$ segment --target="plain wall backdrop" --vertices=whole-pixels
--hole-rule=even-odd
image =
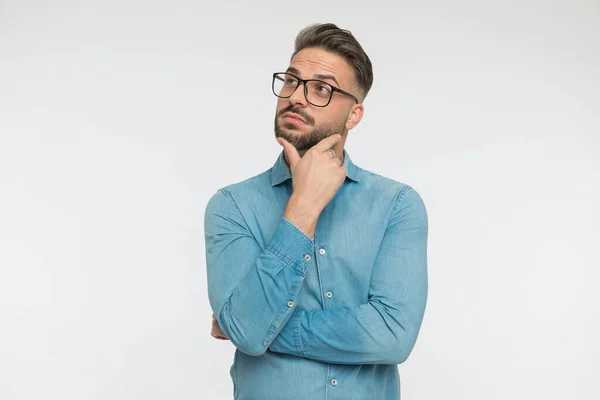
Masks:
[[[287,68],[296,33],[312,22],[333,22],[353,32],[373,61],[375,84],[365,103],[364,120],[350,133],[346,148],[358,166],[411,185],[423,196],[430,218],[429,255],[430,295],[419,341],[408,361],[400,366],[403,400],[599,399],[600,347],[599,235],[600,173],[600,0],[521,1],[330,1],[324,2],[147,0],[71,1],[0,0],[0,400],[177,400],[233,398],[229,369],[233,360],[233,344],[210,338],[211,314],[207,296],[203,220],[205,204],[217,189],[270,169],[281,149],[274,138],[273,123],[276,101],[270,89],[272,72]]]

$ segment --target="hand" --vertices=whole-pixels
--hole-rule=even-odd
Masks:
[[[301,157],[294,146],[281,137],[276,140],[282,145],[291,169],[292,177],[293,192],[284,216],[294,218],[294,217],[306,226],[310,233],[314,233],[309,225],[315,225],[319,215],[335,195],[342,185],[346,176],[346,172],[342,165],[341,159],[337,156],[332,159],[328,151],[343,138],[340,134],[335,134],[322,140],[310,149]]]
[[[212,319],[212,326],[211,335],[215,338],[221,340],[229,340],[229,339],[223,332],[218,324],[218,322],[213,312]]]

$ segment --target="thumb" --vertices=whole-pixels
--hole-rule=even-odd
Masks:
[[[278,143],[283,146],[285,154],[286,155],[291,168],[294,168],[296,165],[301,159],[301,158],[296,148],[290,143],[286,140],[282,138],[277,138]]]

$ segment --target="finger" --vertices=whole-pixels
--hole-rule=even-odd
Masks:
[[[224,335],[224,334],[218,323],[218,322],[214,314],[213,313],[212,320],[212,333],[214,333],[218,335]]]
[[[336,153],[334,149],[332,148],[330,149],[328,149],[325,154],[327,154],[330,158],[332,160],[339,159],[339,158]]]
[[[316,145],[312,148],[314,148],[322,152],[326,151],[332,147],[342,139],[342,136],[339,134],[334,134],[322,140]]]
[[[283,147],[289,163],[291,168],[294,168],[296,165],[301,159],[301,158],[296,148],[286,140],[282,138],[278,138],[277,140]]]
[[[215,338],[215,339],[222,340],[228,340],[230,339],[225,336],[218,335],[211,333],[211,336]]]
[[[211,332],[211,336],[212,336],[215,338],[224,340],[228,340],[228,338],[220,328],[218,325],[213,325]]]

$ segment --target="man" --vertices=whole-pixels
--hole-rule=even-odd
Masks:
[[[331,23],[308,26],[298,34],[288,71],[273,74],[273,92],[278,98],[275,120],[275,135],[283,150],[271,168],[262,174],[218,190],[209,201],[205,214],[205,229],[209,301],[213,310],[213,336],[230,340],[237,347],[230,373],[234,386],[234,398],[244,400],[329,399],[391,400],[400,398],[400,383],[397,365],[406,360],[415,344],[424,313],[427,295],[427,215],[422,199],[412,187],[360,168],[353,163],[344,147],[349,131],[359,123],[364,113],[363,101],[373,82],[371,61],[352,34]]]

